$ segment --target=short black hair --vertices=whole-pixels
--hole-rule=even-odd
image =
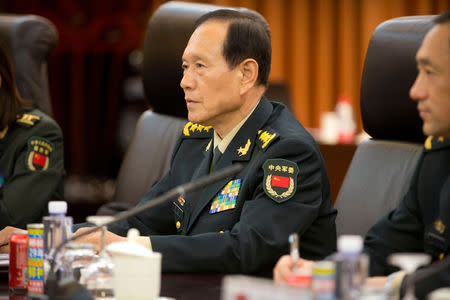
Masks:
[[[436,16],[433,20],[433,21],[436,25],[440,25],[447,24],[449,27],[450,25],[450,10],[448,10]],[[448,38],[449,50],[450,53],[450,35]]]
[[[253,11],[246,9],[237,10],[227,9],[220,9],[208,13],[200,17],[195,24],[195,30],[204,23],[211,20],[230,21],[223,47],[223,55],[229,67],[233,68],[246,59],[249,58],[255,59],[258,64],[258,74],[257,83],[267,86],[271,63],[271,39],[269,26],[263,17],[259,14]]]
[[[450,10],[448,10],[436,16],[433,20],[433,21],[435,24],[439,24],[450,23]]]

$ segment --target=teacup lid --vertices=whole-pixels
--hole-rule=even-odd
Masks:
[[[113,255],[117,255],[132,256],[143,257],[147,257],[152,256],[153,252],[149,249],[143,246],[136,241],[139,236],[139,231],[134,228],[130,228],[127,234],[128,241],[124,242],[118,242],[112,243],[105,248]]]

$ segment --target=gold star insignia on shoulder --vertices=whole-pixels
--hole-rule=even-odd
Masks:
[[[18,116],[17,123],[19,123],[30,127],[35,125],[40,119],[40,117],[36,115],[28,114],[23,114]]]
[[[277,133],[269,130],[265,131],[259,130],[258,133],[259,137],[258,138],[259,143],[260,141],[261,147],[262,149],[266,149],[269,144],[273,141],[274,141],[275,137],[277,137]]]
[[[249,138],[245,146],[246,147],[240,147],[237,151],[239,156],[243,156],[246,155],[250,147],[251,143],[250,139]]]
[[[430,149],[432,148],[432,144],[433,136],[429,136],[429,138],[428,136],[424,144],[425,149],[429,150]]]
[[[446,138],[442,136],[438,136],[434,137],[435,136],[428,136],[424,144],[425,151],[426,150],[437,150],[449,147],[450,145],[450,139],[446,139]]]
[[[209,126],[205,126],[198,124],[190,122],[188,122],[185,126],[183,130],[183,131],[184,136],[202,136],[202,133],[209,132],[209,130],[213,127]]]

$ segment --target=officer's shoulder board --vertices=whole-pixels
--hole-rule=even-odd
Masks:
[[[190,122],[189,122],[184,126],[182,136],[185,138],[200,138],[211,137],[213,132],[213,130],[211,126],[205,126],[198,124]]]
[[[438,149],[450,147],[450,140],[449,138],[445,138],[441,136],[437,137],[432,136],[428,136],[424,144],[425,151],[437,150]]]
[[[271,128],[268,128],[264,129],[258,130],[256,142],[263,151],[267,150],[271,144],[275,142],[279,137],[279,134],[272,129]]]
[[[37,115],[31,114],[27,114],[26,113],[18,115],[16,122],[21,125],[25,127],[32,127],[36,125],[41,119],[41,117]]]

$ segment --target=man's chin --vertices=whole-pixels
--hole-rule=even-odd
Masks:
[[[189,122],[196,124],[202,125],[205,126],[209,126],[207,121],[201,118],[197,118],[193,116],[190,116],[188,113],[188,118]]]
[[[449,132],[445,130],[441,130],[433,128],[430,126],[426,124],[424,124],[422,128],[423,132],[425,136],[431,136],[440,137],[440,136],[448,138],[450,137],[450,132]]]

